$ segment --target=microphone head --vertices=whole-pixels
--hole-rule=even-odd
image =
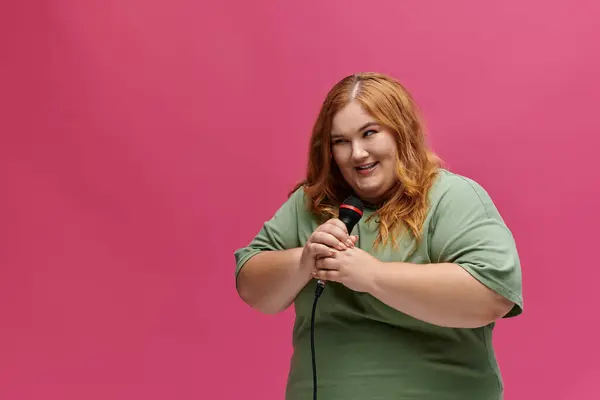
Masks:
[[[344,200],[339,209],[339,218],[346,226],[349,234],[351,233],[353,228],[359,221],[362,218],[364,210],[364,205],[362,201],[358,198],[351,195]]]

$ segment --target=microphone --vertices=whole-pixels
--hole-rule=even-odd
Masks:
[[[339,218],[345,225],[347,229],[348,234],[350,234],[355,226],[363,216],[364,209],[364,205],[362,201],[358,198],[352,195],[345,199],[343,203],[339,206]],[[325,282],[318,280],[317,285],[316,295],[320,296],[325,286]]]
[[[339,218],[346,226],[348,234],[350,234],[355,226],[363,216],[364,206],[362,201],[358,198],[354,196],[350,196],[339,206]],[[317,302],[325,287],[325,282],[318,279],[315,293],[311,315],[311,328],[310,341],[312,361],[313,383],[313,400],[317,400],[317,376],[315,342],[315,321]]]

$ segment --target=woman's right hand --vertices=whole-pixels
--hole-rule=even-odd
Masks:
[[[310,273],[315,267],[316,260],[319,258],[335,256],[336,251],[341,251],[354,246],[358,238],[355,236],[349,236],[346,226],[341,220],[335,218],[327,221],[321,225],[311,234],[304,247],[300,261],[302,269]]]

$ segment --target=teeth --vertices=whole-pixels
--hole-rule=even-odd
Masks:
[[[371,168],[373,166],[377,163],[375,162],[367,165],[366,165],[358,167],[356,168],[362,170]]]

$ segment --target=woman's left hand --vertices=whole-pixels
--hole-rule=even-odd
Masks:
[[[355,247],[336,252],[333,256],[318,259],[316,263],[316,269],[313,273],[313,277],[326,281],[333,281],[341,283],[350,289],[359,292],[369,292],[372,287],[374,273],[381,263],[381,262],[363,250]]]

